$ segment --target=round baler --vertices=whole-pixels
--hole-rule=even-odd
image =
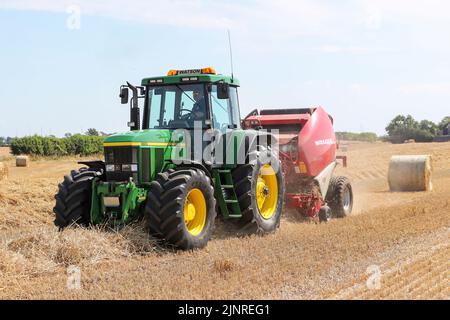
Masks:
[[[285,202],[288,207],[294,208],[304,216],[313,217],[319,217],[321,221],[328,221],[332,216],[343,217],[351,213],[353,205],[353,194],[351,185],[347,177],[333,177],[333,172],[337,165],[337,160],[342,159],[345,167],[347,158],[336,156],[337,143],[333,127],[333,120],[322,107],[306,109],[279,109],[253,110],[243,121],[243,126],[247,128],[267,129],[278,138],[279,150],[286,185]]]

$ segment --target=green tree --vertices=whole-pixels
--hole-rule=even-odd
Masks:
[[[444,132],[444,130],[450,123],[450,116],[445,116],[438,125],[439,129],[441,134],[446,134],[444,133],[450,134],[450,132]]]
[[[405,115],[397,115],[388,125],[386,128],[390,141],[394,143],[401,143],[406,140],[413,139],[418,142],[428,142],[432,141],[434,137],[438,134],[438,129],[437,125],[432,122],[428,120],[423,120],[420,122],[416,121],[411,115],[403,116]]]
[[[99,132],[94,128],[89,128],[86,133],[86,135],[91,136],[99,136]]]
[[[439,129],[438,124],[437,126],[434,122],[427,120],[423,120],[419,123],[419,127],[420,129],[428,132],[434,136],[438,135],[440,130]]]
[[[5,145],[6,141],[7,140],[3,137],[0,137],[0,146],[1,146]]]
[[[419,128],[419,123],[410,115],[405,116],[403,115],[397,115],[389,124],[386,128],[386,130],[390,136],[393,133],[397,133],[400,131],[415,129]]]

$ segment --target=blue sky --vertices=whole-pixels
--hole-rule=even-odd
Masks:
[[[450,1],[392,0],[327,1],[301,0],[203,1],[197,0],[175,1],[114,0],[104,1],[0,0],[0,98],[0,136],[41,134],[62,136],[66,132],[82,132],[91,127],[107,132],[127,131],[128,109],[118,102],[119,86],[126,81],[137,83],[146,76],[163,75],[171,68],[192,68],[212,66],[220,73],[230,73],[227,32],[229,28],[232,36],[235,75],[241,82],[240,95],[242,116],[256,107],[284,108],[322,105],[334,117],[336,129],[342,131],[373,131],[383,135],[387,122],[399,113],[409,113],[417,118],[438,121],[450,113]]]

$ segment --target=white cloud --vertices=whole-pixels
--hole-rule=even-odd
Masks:
[[[286,31],[297,32],[311,32],[314,28],[319,26],[328,13],[327,7],[310,0],[283,0],[279,1],[259,0],[248,3],[190,0],[151,1],[139,0],[124,1],[118,0],[99,0],[95,1],[81,0],[63,0],[59,1],[43,0],[2,0],[0,4],[0,8],[8,9],[46,11],[64,13],[67,7],[74,4],[79,5],[84,14],[105,16],[123,20],[129,20],[144,23],[191,27],[213,28],[236,27],[246,28],[251,27],[255,24],[276,29],[282,28]]]
[[[404,20],[417,20],[415,19],[424,20],[422,19],[431,20],[449,20],[450,2],[446,0],[379,0],[375,1],[371,0],[363,0],[364,5],[372,10],[377,10],[385,15]]]
[[[220,4],[212,4],[212,12],[216,12],[216,14],[208,14],[207,8],[201,5],[201,1],[194,0],[180,1],[175,0],[169,1],[146,1],[140,0],[128,1],[112,0],[108,1],[102,0],[93,1],[81,0],[63,0],[59,1],[43,0],[5,0],[0,3],[0,8],[20,10],[26,10],[43,11],[59,13],[65,13],[68,6],[77,5],[81,8],[82,14],[111,17],[115,19],[133,21],[142,23],[157,24],[180,26],[201,27],[225,27],[229,25],[231,21],[222,14],[217,14],[217,12],[227,12],[227,6]]]
[[[450,1],[438,0],[354,0],[346,4],[338,5],[334,2],[309,0],[256,0],[245,2],[234,1],[182,0],[157,1],[151,0],[33,0],[0,0],[0,9],[31,10],[65,13],[67,7],[74,4],[80,6],[83,14],[111,17],[111,18],[142,23],[199,28],[229,28],[238,30],[242,32],[263,37],[281,39],[298,35],[339,35],[348,36],[357,31],[361,31],[365,29],[378,30],[386,23],[393,23],[404,25],[425,19],[432,24],[439,20],[449,24],[448,14],[450,7]]]
[[[404,94],[431,94],[436,95],[436,94],[440,95],[444,94],[445,95],[450,95],[450,82],[442,82],[438,83],[421,83],[404,85],[399,87],[399,91]]]
[[[377,9],[370,9],[372,10],[368,11],[367,16],[365,21],[365,25],[368,29],[375,30],[380,29],[382,25],[382,14],[381,10]]]
[[[313,49],[316,51],[329,54],[340,53],[361,54],[378,53],[394,52],[396,50],[389,48],[368,47],[356,46],[348,46],[328,45]]]
[[[0,9],[27,10],[44,11],[65,14],[68,6],[76,4],[80,6],[82,15],[100,16],[139,23],[207,29],[231,29],[235,41],[241,44],[245,43],[248,50],[311,50],[323,53],[335,53],[362,54],[392,51],[389,47],[399,47],[411,44],[411,47],[427,50],[441,50],[450,51],[450,42],[445,42],[441,39],[447,35],[446,30],[450,29],[450,20],[447,15],[450,10],[450,1],[438,0],[352,0],[343,4],[328,1],[308,0],[254,0],[250,1],[174,0],[162,1],[146,0],[0,0]],[[388,41],[389,37],[367,37],[366,31],[377,33],[392,29],[400,41]],[[299,36],[317,37],[319,48],[305,48]],[[366,42],[375,40],[374,47],[370,47]]]
[[[349,90],[353,92],[360,93],[365,89],[365,86],[359,83],[353,83],[349,85]]]

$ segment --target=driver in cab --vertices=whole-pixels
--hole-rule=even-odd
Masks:
[[[181,112],[188,111],[188,113],[180,116],[180,120],[185,121],[189,127],[194,128],[196,121],[201,121],[201,126],[204,127],[206,112],[206,104],[204,96],[199,89],[194,89],[192,94],[192,98],[188,97],[193,101],[192,109],[185,109],[182,105]]]
[[[192,114],[191,121],[200,121],[204,122],[205,118],[206,110],[205,100],[204,97],[198,89],[193,90],[193,98],[195,102],[192,109]]]

